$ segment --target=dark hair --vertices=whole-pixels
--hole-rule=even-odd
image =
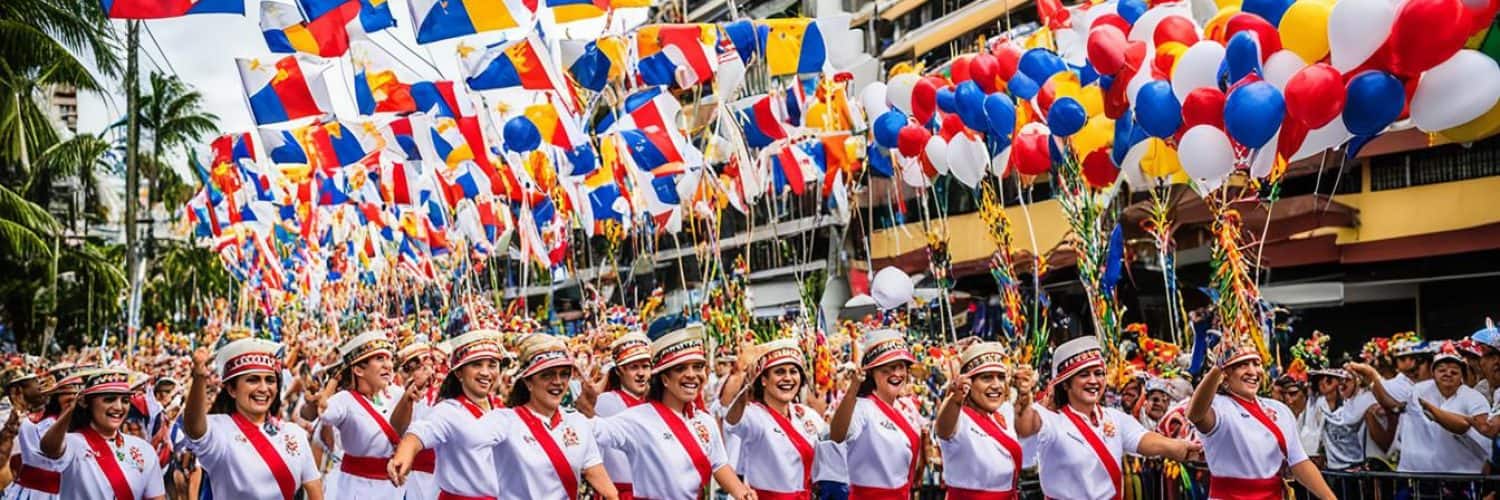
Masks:
[[[69,422],[67,422],[67,431],[72,432],[90,425],[92,420],[92,407],[93,402],[100,397],[108,395],[116,395],[124,397],[128,403],[130,396],[129,394],[110,393],[106,394],[94,394],[86,396],[79,396],[85,399],[81,403],[72,413]]]
[[[63,409],[59,400],[62,393],[55,392],[47,396],[47,400],[44,406],[43,413],[44,416],[60,416]]]
[[[368,365],[373,358],[372,356],[361,360],[351,365],[347,364],[342,365],[336,377],[336,383],[341,389],[352,390],[357,390],[357,381],[352,371],[356,367],[363,367]]]
[[[1052,408],[1058,410],[1069,404],[1067,389],[1067,384],[1071,378],[1058,381],[1052,385],[1050,392],[1050,399],[1052,404]]]
[[[606,390],[610,391],[622,389],[622,380],[619,372],[620,366],[614,366],[607,371]]]
[[[437,396],[439,400],[446,399],[452,399],[464,394],[461,382],[458,378],[457,369],[449,371],[445,376],[439,387]]]
[[[232,414],[237,408],[234,398],[230,393],[229,389],[237,384],[245,374],[241,374],[224,381],[209,408],[208,414]],[[280,416],[282,407],[281,394],[281,375],[278,371],[271,374],[274,379],[273,383],[276,393],[272,398],[271,404],[267,414],[271,416]]]
[[[506,407],[514,408],[525,404],[531,400],[531,394],[525,383],[525,379],[517,377],[514,381],[511,389],[507,395],[505,403]]]
[[[764,387],[760,378],[769,373],[769,369],[764,369],[751,383],[751,396],[754,401],[765,402],[764,395]],[[793,402],[800,400],[800,390],[806,383],[805,373],[800,365],[793,364],[792,366],[796,369],[799,376],[797,389],[794,392]]]
[[[661,402],[665,391],[664,385],[659,374],[654,374],[650,376],[648,389],[645,398],[648,401],[652,401]]]

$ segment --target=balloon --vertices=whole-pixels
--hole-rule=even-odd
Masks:
[[[1113,139],[1115,128],[1115,120],[1102,115],[1093,115],[1079,132],[1072,135],[1070,139],[1075,150],[1084,155],[1101,150],[1107,150]]]
[[[1063,72],[1055,75],[1042,85],[1041,90],[1033,101],[1037,108],[1041,110],[1049,110],[1054,101],[1063,97],[1072,97],[1076,99],[1080,93],[1080,84],[1076,75],[1070,72]]]
[[[982,89],[987,93],[994,92],[1002,78],[999,73],[999,64],[995,56],[988,54],[979,54],[970,61],[968,70],[972,80]]]
[[[936,103],[938,108],[944,112],[949,113],[955,113],[957,108],[956,103],[955,89],[949,88],[942,88],[937,90],[936,97]]]
[[[1068,137],[1080,131],[1087,121],[1087,115],[1082,104],[1072,97],[1065,97],[1055,101],[1048,112],[1047,121],[1048,125],[1054,134],[1060,137]]]
[[[1396,13],[1393,3],[1387,0],[1341,0],[1332,7],[1328,20],[1327,34],[1329,42],[1331,62],[1335,69],[1346,73],[1358,67],[1371,57],[1389,38]]]
[[[1339,116],[1343,111],[1345,100],[1345,92],[1342,75],[1329,64],[1319,63],[1305,68],[1294,75],[1286,84],[1285,97],[1288,116],[1310,129],[1320,128]]]
[[[1152,138],[1142,142],[1146,147],[1138,162],[1139,168],[1145,175],[1156,178],[1162,178],[1171,176],[1180,172],[1183,168],[1179,160],[1179,152],[1167,144],[1162,138]]]
[[[1346,87],[1346,104],[1343,114],[1343,121],[1349,132],[1359,136],[1372,136],[1382,131],[1399,117],[1404,107],[1405,90],[1401,82],[1391,74],[1379,71],[1371,70],[1358,74],[1349,81]]]
[[[538,148],[541,143],[541,134],[535,125],[527,118],[523,116],[517,116],[507,121],[503,129],[503,136],[506,148],[511,151],[521,153],[532,151]]]
[[[1263,179],[1267,177],[1272,171],[1278,162],[1278,151],[1277,145],[1280,133],[1279,133],[1267,143],[1274,147],[1267,147],[1258,149],[1251,153],[1249,168],[1249,173],[1252,177]]]
[[[903,183],[914,188],[923,189],[931,185],[930,178],[935,172],[930,171],[928,167],[931,163],[918,158],[908,157],[900,157],[897,162],[900,170],[901,179]]]
[[[1461,50],[1446,61],[1429,70],[1421,77],[1410,105],[1412,122],[1422,131],[1435,132],[1459,126],[1480,117],[1493,107],[1500,98],[1500,67],[1495,60],[1479,52],[1471,50]]]
[[[1119,119],[1128,112],[1131,96],[1127,97],[1126,93],[1129,87],[1128,82],[1121,81],[1116,79],[1105,86],[1106,91],[1104,95],[1104,113],[1109,117],[1115,119]]]
[[[991,134],[1008,138],[1014,130],[1016,119],[1016,110],[1010,98],[1001,93],[993,93],[984,98],[983,107],[988,127],[985,129]]]
[[[963,131],[965,127],[960,116],[956,114],[945,114],[942,118],[940,129],[940,135],[946,140],[951,140],[952,137]]]
[[[1145,130],[1150,135],[1156,137],[1167,137],[1174,134],[1182,122],[1182,116],[1180,104],[1173,92],[1172,86],[1166,81],[1156,80],[1144,85],[1136,96],[1135,114],[1136,120]]]
[[[1261,81],[1247,84],[1229,93],[1225,102],[1224,113],[1225,129],[1231,137],[1246,147],[1259,148],[1269,142],[1279,129],[1285,113],[1285,106],[1281,93],[1268,83]]]
[[[955,94],[959,115],[965,125],[972,129],[982,131],[988,129],[988,123],[984,113],[983,102],[986,96],[977,83],[971,82],[960,83]]]
[[[877,306],[883,310],[888,310],[910,303],[914,296],[914,284],[910,276],[898,268],[889,265],[877,272],[870,284],[870,294]]]
[[[948,162],[948,151],[949,145],[943,138],[936,136],[930,136],[923,149],[923,153],[939,174],[947,174],[952,166]]]
[[[1121,170],[1115,166],[1107,150],[1098,150],[1086,155],[1082,164],[1082,172],[1085,180],[1091,188],[1100,189],[1113,185]]]
[[[952,176],[967,187],[972,188],[976,187],[986,171],[989,156],[983,143],[965,134],[959,134],[948,146],[946,162],[949,166]]]
[[[1245,31],[1249,31],[1254,33],[1261,49],[1260,53],[1265,57],[1282,49],[1280,37],[1275,27],[1263,18],[1255,14],[1242,12],[1230,18],[1225,27],[1225,36],[1232,38],[1235,34]]]
[[[1022,49],[1013,43],[1003,43],[998,45],[992,54],[995,59],[995,76],[1003,81],[1007,81],[1014,77],[1018,70],[1019,60],[1022,55]],[[971,66],[971,74],[973,70]]]
[[[1087,46],[1088,61],[1102,74],[1112,75],[1117,73],[1125,64],[1125,55],[1128,42],[1123,31],[1111,25],[1101,25],[1090,31]]]
[[[868,85],[860,91],[859,102],[863,106],[866,117],[876,117],[880,116],[890,109],[886,99],[887,85],[882,82],[876,81]]]
[[[1345,126],[1343,120],[1334,120],[1321,128],[1309,131],[1298,151],[1293,155],[1289,161],[1296,161],[1316,155],[1326,150],[1340,146],[1350,138],[1349,132]]]
[[[1095,17],[1089,27],[1090,30],[1097,27],[1107,25],[1114,26],[1123,33],[1128,32],[1131,28],[1131,23],[1127,21],[1116,12],[1106,12]],[[1100,11],[1105,10],[1101,8]]]
[[[1029,50],[1020,57],[1018,68],[1020,72],[1036,82],[1045,82],[1053,75],[1068,69],[1066,63],[1052,51],[1045,49],[1038,48]]]
[[[1397,13],[1386,44],[1392,51],[1391,67],[1394,72],[1402,75],[1415,76],[1445,61],[1464,46],[1470,32],[1460,27],[1467,27],[1464,4],[1459,0],[1405,0]]]
[[[1299,0],[1290,5],[1277,25],[1278,33],[1284,48],[1296,54],[1306,63],[1317,62],[1329,54],[1328,28],[1328,20],[1334,4],[1326,0]]]
[[[1218,10],[1204,25],[1203,36],[1200,38],[1217,41],[1222,44],[1228,39],[1226,32],[1229,20],[1240,13],[1239,5],[1234,5]]]
[[[1443,130],[1438,134],[1454,142],[1472,142],[1493,135],[1500,130],[1500,103],[1478,117],[1460,126]]]
[[[1176,42],[1189,46],[1199,41],[1198,28],[1188,17],[1173,15],[1162,18],[1157,25],[1153,34],[1153,42],[1157,47],[1169,42]]]
[[[1132,22],[1132,26],[1127,32],[1127,39],[1134,41],[1138,41],[1149,44],[1153,42],[1158,25],[1163,20],[1169,17],[1177,16],[1191,19],[1192,14],[1186,3],[1168,2],[1151,2],[1158,4],[1150,9],[1137,19]]]
[[[912,158],[918,157],[923,151],[929,140],[931,133],[923,127],[915,124],[908,124],[901,129],[898,134],[897,147],[900,153],[904,156]]]
[[[1295,120],[1288,119],[1283,121],[1282,130],[1277,134],[1276,141],[1276,152],[1284,159],[1290,159],[1302,146],[1306,138],[1309,133],[1309,129]]]
[[[965,54],[954,58],[950,66],[950,73],[951,79],[955,84],[970,80],[971,79],[970,64],[975,56],[971,54]]]
[[[1240,32],[1233,35],[1226,47],[1225,54],[1225,66],[1228,72],[1228,82],[1233,83],[1241,81],[1247,75],[1261,73],[1261,57],[1260,48],[1255,34],[1251,32]]]
[[[1009,171],[1010,163],[1011,148],[1007,146],[992,158],[990,163],[991,167],[991,172],[998,178],[1004,178]]]
[[[899,136],[901,130],[908,122],[907,117],[898,110],[891,109],[887,111],[879,116],[874,123],[873,130],[876,143],[885,148],[893,148],[898,146]]]
[[[1182,105],[1183,127],[1190,128],[1197,125],[1210,125],[1222,129],[1224,125],[1224,118],[1226,97],[1225,93],[1215,87],[1201,87],[1192,91]]]
[[[1241,6],[1241,11],[1254,14],[1264,19],[1273,25],[1278,25],[1282,22],[1284,14],[1292,4],[1291,0],[1244,0]]]
[[[1152,69],[1158,73],[1170,76],[1177,60],[1184,54],[1189,47],[1182,43],[1174,41],[1169,41],[1156,47],[1155,57],[1152,62]]]
[[[1279,89],[1285,90],[1286,85],[1293,75],[1308,65],[1298,54],[1285,49],[1273,54],[1266,60],[1262,68],[1264,80]]]
[[[1147,11],[1148,7],[1145,0],[1120,0],[1117,4],[1117,12],[1127,23],[1134,24]]]
[[[1191,46],[1178,60],[1171,76],[1171,86],[1174,93],[1184,99],[1191,91],[1200,87],[1218,87],[1218,71],[1225,56],[1225,48],[1218,43],[1210,40],[1203,40]]]
[[[917,81],[912,90],[911,105],[912,116],[920,123],[928,123],[936,110],[936,97],[937,87],[931,79],[923,78]]]
[[[1235,158],[1233,147],[1225,133],[1216,128],[1205,125],[1199,125],[1188,130],[1179,142],[1178,149],[1179,157],[1183,160],[1182,168],[1195,181],[1211,189],[1221,183],[1224,178],[1233,171]]]
[[[914,116],[912,106],[912,98],[914,90],[921,77],[914,73],[904,73],[887,79],[887,91],[886,96],[889,104],[909,116]]]
[[[1044,133],[1034,132],[1024,132],[1017,135],[1012,143],[1010,160],[1012,163],[1011,167],[1021,174],[1031,176],[1039,175],[1048,171],[1051,166],[1048,135]]]
[[[1024,99],[1030,99],[1036,96],[1040,89],[1039,85],[1024,74],[1018,72],[1008,81],[1008,90],[1017,97]]]

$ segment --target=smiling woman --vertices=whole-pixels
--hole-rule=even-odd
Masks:
[[[93,500],[147,499],[158,500],[165,497],[163,475],[153,447],[143,439],[126,433],[122,427],[130,404],[129,372],[121,370],[97,370],[83,375],[83,389],[76,403],[66,409],[60,419],[68,424],[52,426],[41,440],[41,453],[51,461],[50,468],[62,474],[61,495],[66,498]]]

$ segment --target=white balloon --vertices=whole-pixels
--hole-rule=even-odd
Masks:
[[[913,89],[920,79],[920,76],[914,73],[905,73],[888,79],[886,85],[887,89],[886,98],[888,103],[900,110],[908,116],[912,116],[912,97]]]
[[[1348,72],[1368,60],[1388,39],[1396,16],[1396,6],[1390,0],[1341,0],[1334,5],[1329,15],[1327,36],[1328,36],[1332,66],[1341,72]]]
[[[1144,191],[1154,187],[1140,168],[1140,163],[1149,149],[1148,145],[1149,141],[1142,141],[1131,146],[1121,161],[1120,169],[1122,174],[1132,191]]]
[[[1003,150],[999,152],[991,159],[990,168],[991,172],[999,179],[1003,179],[1009,170],[1009,162],[1011,150],[1010,146],[1006,146]]]
[[[896,155],[901,177],[904,183],[911,187],[920,189],[928,187],[931,183],[918,159],[914,158],[900,156],[898,152]]]
[[[967,134],[962,133],[955,136],[948,146],[948,157],[947,162],[953,176],[967,187],[972,188],[976,187],[985,174],[989,156],[985,146],[980,140],[972,138]]]
[[[1270,173],[1276,164],[1277,150],[1277,145],[1279,138],[1279,130],[1267,143],[1266,145],[1253,151],[1249,171],[1252,177],[1260,179],[1266,178]]]
[[[948,173],[951,168],[948,161],[949,153],[949,144],[940,135],[932,135],[924,148],[924,153],[940,175]]]
[[[1087,35],[1079,33],[1073,30],[1058,30],[1054,35],[1058,55],[1065,61],[1074,66],[1081,66],[1087,63],[1086,43]]]
[[[859,101],[869,121],[873,122],[874,119],[890,109],[886,99],[887,87],[885,83],[877,81],[868,85],[860,91]]]
[[[1491,109],[1500,98],[1500,65],[1493,59],[1477,51],[1465,49],[1460,51],[1445,61],[1425,72],[1420,79],[1410,105],[1410,113],[1413,124],[1423,131],[1434,132],[1458,126],[1477,118]]]
[[[1198,125],[1191,128],[1183,135],[1178,147],[1179,156],[1184,170],[1194,181],[1202,184],[1216,186],[1233,171],[1235,160],[1233,147],[1226,133],[1211,125]]]
[[[1117,0],[1111,0],[1090,6],[1086,9],[1079,12],[1074,13],[1071,28],[1086,40],[1094,22],[1100,17],[1106,14],[1117,13]]]
[[[1217,42],[1210,40],[1202,40],[1189,47],[1176,62],[1171,79],[1173,91],[1180,102],[1184,102],[1191,91],[1200,87],[1218,87],[1218,73],[1225,54],[1225,48]]]
[[[1264,80],[1283,92],[1286,84],[1292,76],[1307,66],[1305,61],[1295,53],[1289,50],[1283,49],[1271,55],[1266,61],[1263,66]]]
[[[877,306],[883,310],[888,310],[910,303],[914,295],[914,284],[910,276],[896,267],[885,267],[876,273],[871,283],[870,294]]]
[[[1131,41],[1141,41],[1154,46],[1154,34],[1159,23],[1167,17],[1175,15],[1192,21],[1192,12],[1186,3],[1173,2],[1162,4],[1149,9],[1134,22],[1126,38]],[[1201,33],[1201,28],[1194,30]],[[1197,28],[1197,22],[1193,23]]]
[[[1328,124],[1321,128],[1310,131],[1307,135],[1302,145],[1288,162],[1293,162],[1319,154],[1328,149],[1340,146],[1352,136],[1343,123],[1343,119],[1334,119]]]

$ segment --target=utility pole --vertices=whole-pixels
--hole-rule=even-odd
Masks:
[[[127,95],[127,127],[125,216],[126,271],[130,291],[125,332],[129,353],[134,351],[139,319],[138,310],[140,306],[140,262],[137,254],[138,238],[137,218],[139,191],[139,130],[138,115],[139,97],[138,54],[140,21],[128,21],[127,47],[127,66],[125,76],[125,88]]]

